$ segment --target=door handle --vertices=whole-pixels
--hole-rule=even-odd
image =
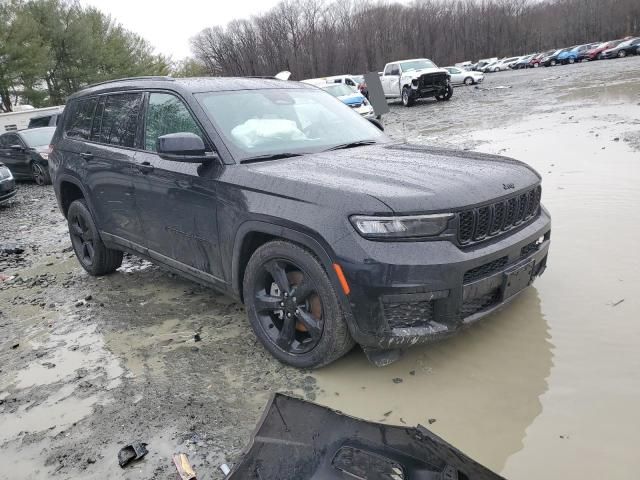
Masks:
[[[84,153],[80,153],[80,155],[85,161],[89,161],[93,159],[94,157],[94,155],[90,152],[82,152]]]
[[[136,168],[141,172],[144,174],[146,174],[154,170],[154,166],[149,163],[149,162],[146,161],[139,164],[136,164]]]

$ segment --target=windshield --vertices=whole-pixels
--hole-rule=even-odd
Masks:
[[[43,127],[45,128],[40,128],[25,130],[20,132],[21,136],[27,145],[29,147],[33,148],[41,146],[46,146],[50,144],[54,133],[56,128],[54,127]]]
[[[350,108],[320,89],[310,88],[248,90],[203,93],[195,95],[236,159],[242,161],[253,157],[288,153],[299,154],[319,152],[343,144],[365,141],[388,142],[387,138],[381,131]]]
[[[438,68],[433,62],[427,59],[418,59],[420,60],[415,60],[403,62],[400,63],[403,72],[411,70],[425,69],[430,68]]]
[[[341,84],[331,84],[320,87],[335,97],[351,95],[355,93],[355,90],[351,87],[345,84],[339,83]]]
[[[636,39],[632,39],[625,41],[621,42],[618,46],[621,47],[626,47],[632,44],[632,42]]]

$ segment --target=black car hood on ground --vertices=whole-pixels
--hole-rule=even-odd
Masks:
[[[307,189],[299,189],[302,200],[307,191],[316,198],[317,190],[313,186],[324,187],[329,195],[334,190],[365,194],[374,197],[385,204],[395,213],[412,213],[451,210],[483,203],[514,193],[539,183],[540,175],[524,163],[505,157],[460,150],[449,150],[409,144],[377,144],[326,152],[287,159],[257,163],[250,166],[254,173],[269,177],[284,187],[287,180],[308,185]]]

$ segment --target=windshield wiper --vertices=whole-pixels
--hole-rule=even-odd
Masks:
[[[362,141],[357,141],[343,144],[337,145],[326,150],[324,151],[330,151],[335,150],[352,148],[362,146],[369,145],[377,143],[376,141],[372,140],[360,140]]]
[[[285,153],[280,153],[260,155],[244,159],[239,163],[249,163],[262,161],[275,160],[293,157],[302,156],[302,153],[297,153],[283,152]]]

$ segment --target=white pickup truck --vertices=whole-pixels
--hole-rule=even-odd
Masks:
[[[454,90],[450,84],[450,76],[447,70],[437,67],[430,59],[412,59],[387,63],[381,78],[382,87],[386,98],[401,98],[404,106],[411,106],[416,99],[434,97],[439,101],[450,100]]]

